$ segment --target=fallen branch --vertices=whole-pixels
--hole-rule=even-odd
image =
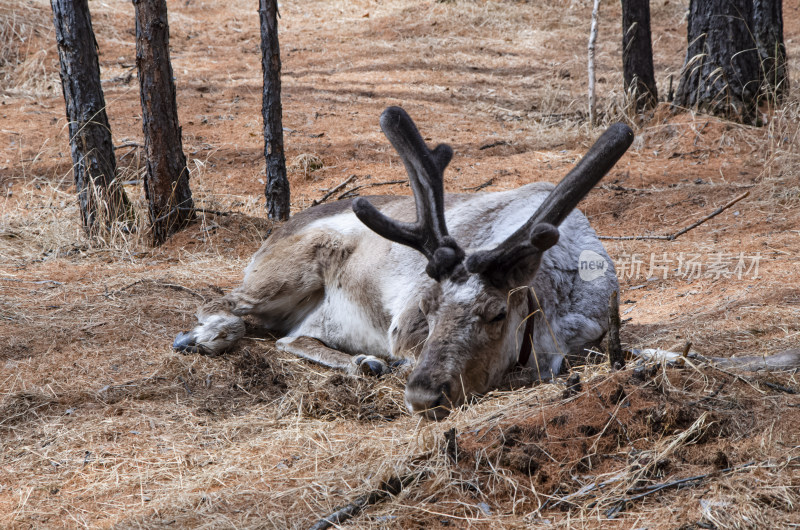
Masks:
[[[635,495],[614,501],[613,506],[606,511],[606,516],[611,518],[622,510],[630,503],[657,492],[667,489],[695,483],[699,483],[705,479],[710,477],[741,470],[756,465],[754,461],[742,465],[708,473],[676,480],[670,482],[641,487],[628,488],[624,493]],[[557,498],[550,498],[543,505],[541,509],[547,507],[551,509],[563,504],[567,504],[573,507],[580,507],[580,502],[572,499],[584,498],[584,500],[591,498],[598,498],[596,493],[616,483],[619,479],[614,479],[604,482],[584,485],[579,491]],[[586,508],[593,509],[602,499],[598,499],[588,504]]]
[[[751,192],[747,191],[705,217],[690,225],[670,235],[663,235],[649,236],[645,235],[639,236],[598,236],[599,239],[612,240],[660,240],[671,241],[691,230],[697,227],[728,209],[738,202],[747,197]]]
[[[152,221],[151,224],[154,225],[167,218],[177,212],[178,208],[171,208],[168,212],[157,218]]]
[[[761,394],[765,394],[765,392],[759,389],[756,385],[757,381],[753,381],[752,378],[746,377],[732,372],[717,365],[714,359],[710,359],[698,354],[694,354],[694,358],[695,358],[703,362],[712,369],[722,373],[731,377],[735,380],[740,381],[749,386]]]
[[[479,147],[479,150],[483,150],[499,146],[508,145],[510,145],[509,141],[501,140],[495,142],[483,145]]]
[[[42,284],[46,284],[63,285],[62,282],[47,279],[43,280],[25,280],[21,279],[13,278],[0,277],[0,281],[4,281],[24,283]]]
[[[328,191],[325,195],[323,195],[320,199],[312,201],[312,207],[320,204],[324,202],[332,196],[337,192],[346,186],[352,181],[358,177],[354,174],[348,177],[347,179]]]
[[[697,227],[731,207],[738,202],[743,199],[749,196],[750,192],[748,191],[741,195],[731,201],[725,205],[719,208],[707,216],[702,219],[683,229],[677,232],[671,236],[671,241],[683,234]]]
[[[397,495],[404,488],[416,480],[420,477],[420,473],[413,473],[401,477],[395,476],[382,483],[379,488],[369,493],[360,496],[351,502],[323,518],[310,527],[310,530],[325,530],[335,525],[339,525],[356,516],[366,507],[377,503],[389,496]]]
[[[401,184],[409,182],[406,178],[401,180],[398,180],[379,182],[365,184],[357,186],[345,192],[336,198],[337,200],[341,200],[345,198],[349,198],[358,195],[358,190],[373,187],[388,185]]]
[[[134,387],[140,384],[149,382],[154,381],[162,381],[167,379],[166,377],[153,375],[137,380],[132,380],[117,384],[108,384],[96,391],[98,395],[108,391],[130,387]]]
[[[120,156],[119,159],[120,162],[124,160],[125,158],[138,150],[138,147],[133,147],[130,149],[125,153]]]
[[[794,388],[767,381],[762,381],[763,384],[769,388],[777,391],[793,395],[797,394],[799,392]]]
[[[188,293],[199,298],[205,302],[206,298],[201,294],[189,288],[177,284],[173,284],[151,279],[140,279],[125,286],[111,293],[105,295],[106,298],[120,293],[137,285],[145,283],[149,283],[166,288]]]
[[[655,189],[649,189],[639,188],[625,187],[620,185],[612,184],[601,185],[600,188],[611,191],[630,192],[637,192],[650,193],[657,192],[663,190]]]
[[[616,501],[612,507],[606,511],[606,517],[612,518],[630,503],[643,498],[657,492],[667,489],[679,487],[686,485],[696,485],[707,478],[737,471],[754,466],[756,462],[751,462],[738,466],[728,468],[718,471],[677,480],[644,488],[642,493]],[[638,490],[628,490],[632,492]]]
[[[136,142],[128,141],[129,142],[124,142],[121,144],[114,146],[114,150],[118,149],[130,147],[138,148],[142,148],[145,147],[141,144]]]
[[[221,211],[213,210],[202,208],[182,207],[178,207],[177,210],[180,211],[192,211],[196,213],[216,215],[219,216],[228,216],[232,213]]]
[[[462,190],[471,191],[479,191],[493,184],[494,178],[490,178],[489,180],[477,186],[471,187],[466,187],[462,188]]]

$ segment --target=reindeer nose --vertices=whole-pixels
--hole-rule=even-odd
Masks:
[[[434,386],[421,381],[417,378],[411,378],[407,384],[405,394],[405,403],[410,412],[421,414],[427,419],[433,421],[441,421],[449,415],[452,402],[450,395],[451,384],[447,383]]]

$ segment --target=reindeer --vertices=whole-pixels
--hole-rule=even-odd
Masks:
[[[389,107],[381,114],[380,126],[404,163],[415,197],[379,196],[342,201],[310,208],[276,229],[254,256],[245,271],[243,283],[228,294],[199,308],[197,328],[177,336],[172,347],[180,351],[216,354],[233,346],[245,333],[244,315],[255,317],[266,328],[284,335],[276,344],[279,349],[335,369],[381,374],[404,362],[410,372],[405,391],[406,408],[434,420],[441,419],[470,396],[491,390],[517,364],[532,368],[541,379],[549,379],[561,372],[565,358],[582,358],[587,348],[597,347],[607,331],[608,299],[619,288],[613,264],[586,218],[574,208],[622,156],[633,140],[632,130],[622,123],[611,126],[560,184],[532,183],[514,190],[479,194],[443,194],[443,173],[454,153],[445,143],[429,150],[409,115],[399,107]],[[581,274],[581,256],[589,256],[597,267],[591,277]]]

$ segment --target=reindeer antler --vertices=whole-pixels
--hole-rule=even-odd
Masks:
[[[553,190],[526,223],[493,250],[479,251],[469,257],[466,263],[467,272],[483,274],[496,283],[502,283],[503,279],[518,265],[535,253],[540,253],[557,243],[559,233],[556,227],[563,221],[585,196],[615,164],[632,143],[634,135],[630,127],[620,122],[611,126],[595,143],[581,160]]]
[[[437,281],[452,274],[465,257],[464,252],[448,233],[444,216],[443,172],[454,155],[449,145],[440,144],[432,152],[427,146],[409,115],[401,107],[389,107],[381,115],[380,124],[384,133],[400,156],[408,173],[415,200],[417,219],[414,223],[401,222],[385,216],[364,198],[357,198],[352,205],[355,214],[365,225],[378,234],[392,241],[414,248],[428,258],[427,274]]]

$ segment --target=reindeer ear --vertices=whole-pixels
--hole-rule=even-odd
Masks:
[[[514,286],[532,276],[538,268],[541,261],[542,254],[558,242],[560,234],[558,228],[548,223],[538,223],[530,230],[529,241],[518,245],[503,255],[497,256],[485,251],[475,253],[466,260],[466,269],[471,273],[480,274],[495,286],[502,287]]]
[[[545,251],[553,246],[558,242],[560,234],[558,228],[548,223],[538,223],[531,231],[531,244],[541,251]]]

